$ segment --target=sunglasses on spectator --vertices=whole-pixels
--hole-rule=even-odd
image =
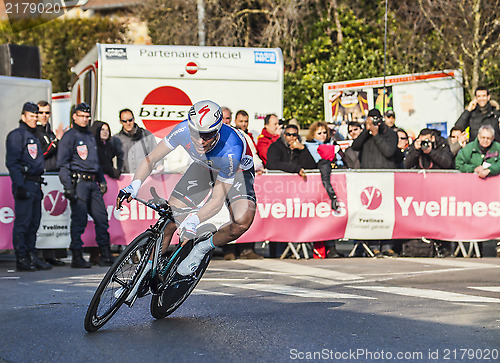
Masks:
[[[327,134],[327,132],[325,131],[321,131],[317,132],[318,135]]]
[[[408,137],[399,137],[400,140],[408,140]]]
[[[360,128],[354,128],[356,129],[351,129],[347,132],[350,133],[360,130],[358,129]]]
[[[131,119],[123,120],[119,120],[123,123],[133,122],[134,120],[134,118],[129,118]]]
[[[285,135],[291,137],[298,137],[298,134],[296,133],[291,133],[285,132]]]
[[[39,111],[38,114],[46,114],[50,115],[51,112],[49,111]]]

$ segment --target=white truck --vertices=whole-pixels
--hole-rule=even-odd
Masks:
[[[71,88],[71,105],[86,102],[92,106],[92,119],[109,122],[113,134],[117,133],[122,127],[119,121],[119,109],[130,108],[135,115],[136,123],[152,132],[159,138],[163,137],[178,123],[187,117],[187,112],[192,104],[203,99],[209,99],[231,109],[233,114],[242,109],[249,113],[249,131],[260,133],[265,115],[273,112],[281,118],[283,107],[283,75],[284,69],[282,51],[278,48],[257,48],[139,45],[97,44],[72,70],[76,77]],[[172,164],[167,161],[165,165],[168,171],[176,171]]]
[[[385,79],[386,90],[384,98],[384,77],[329,83],[323,84],[325,115],[326,121],[340,125],[352,120],[359,120],[368,113],[368,110],[375,107],[382,111],[394,110],[396,117],[396,126],[404,128],[413,139],[417,136],[421,129],[428,127],[438,129],[444,137],[448,136],[449,131],[464,110],[464,103],[461,71],[455,70],[447,70],[435,72],[390,76]]]
[[[41,100],[50,101],[52,97],[52,83],[48,80],[19,77],[0,76],[0,108],[2,111],[2,127],[0,133],[0,173],[8,173],[5,163],[5,141],[8,133],[19,126],[18,123],[21,117],[22,106],[26,102],[30,101],[36,103]]]

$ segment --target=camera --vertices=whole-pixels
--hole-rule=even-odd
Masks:
[[[421,148],[423,149],[427,149],[432,148],[432,142],[428,140],[425,140],[421,141]]]

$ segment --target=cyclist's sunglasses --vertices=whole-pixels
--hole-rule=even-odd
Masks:
[[[201,133],[197,131],[190,129],[191,136],[195,139],[200,138],[205,141],[211,140],[212,139],[217,135],[218,131],[216,130],[211,132],[205,133]]]

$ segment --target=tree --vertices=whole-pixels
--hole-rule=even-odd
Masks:
[[[500,58],[500,44],[498,40],[500,35],[500,21],[498,17],[498,9],[500,9],[500,0],[418,0],[419,9],[441,43],[443,51],[447,53],[446,64],[462,69],[464,76],[464,85],[471,97],[479,84],[491,85],[494,81],[489,75],[486,66],[491,64],[491,60]]]

